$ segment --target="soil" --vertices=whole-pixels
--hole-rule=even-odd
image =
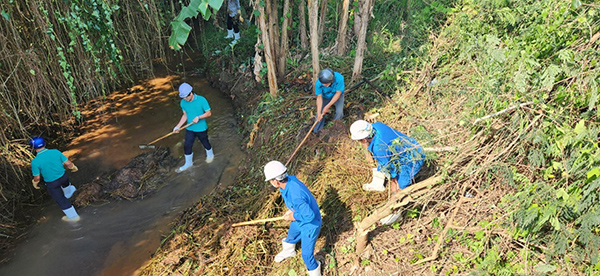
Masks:
[[[134,200],[145,196],[157,190],[165,182],[164,180],[168,172],[172,170],[177,160],[171,156],[168,148],[156,148],[137,156],[125,166],[117,171],[97,178],[92,182],[84,184],[79,188],[74,196],[73,204],[76,206],[85,206],[95,202],[106,201],[113,199],[119,199]]]

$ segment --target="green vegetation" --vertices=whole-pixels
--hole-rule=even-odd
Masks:
[[[383,95],[364,85],[346,96],[348,118],[341,124],[329,124],[323,137],[311,139],[291,164],[292,171],[303,179],[317,196],[325,216],[319,255],[324,257],[326,275],[347,275],[355,269],[369,269],[384,274],[397,273],[406,275],[428,271],[432,274],[520,275],[555,274],[593,275],[600,273],[598,253],[600,221],[598,217],[599,185],[598,108],[600,8],[597,4],[578,1],[514,1],[506,0],[466,1],[375,1],[369,39],[369,53],[366,57],[363,75],[376,79]],[[248,160],[238,179],[240,184],[217,192],[182,216],[179,223],[187,225],[186,231],[176,230],[145,273],[161,271],[209,275],[244,273],[279,275],[304,270],[300,259],[274,266],[272,258],[286,229],[267,227],[227,229],[226,220],[238,221],[276,216],[283,207],[261,182],[260,167],[270,159],[287,159],[311,123],[313,101],[302,98],[305,73],[293,69],[306,67],[309,61],[290,57],[288,66],[292,70],[282,89],[287,92],[277,99],[264,95],[235,95],[249,110],[240,110],[246,134],[253,143]],[[428,151],[429,167],[445,178],[417,203],[406,207],[403,220],[379,231],[371,239],[367,255],[355,256],[352,223],[364,219],[387,196],[362,192],[359,185],[367,181],[367,166],[359,148],[346,137],[347,125],[364,114],[379,114],[376,120],[385,122],[417,138],[425,147],[436,148],[453,145],[457,151]],[[352,50],[349,57],[338,57],[325,52],[321,62],[347,75],[351,73]],[[164,256],[183,245],[187,247],[178,257],[188,260],[184,266],[164,262]],[[217,228],[222,237],[208,244],[199,233],[214,232]],[[325,49],[335,43],[335,33],[326,32],[321,47]],[[226,207],[205,204],[223,196],[229,199]],[[199,252],[211,260],[196,261],[184,252]],[[193,237],[194,244],[176,242],[183,237]],[[330,10],[340,7],[338,1],[330,1]],[[337,22],[338,16],[328,15],[328,22]],[[293,57],[303,50],[292,47]],[[210,214],[214,214],[209,221],[202,214]],[[358,268],[351,265],[358,258]]]
[[[363,84],[346,96],[346,119],[328,124],[320,137],[311,137],[290,165],[290,171],[302,179],[316,196],[323,210],[324,224],[317,246],[326,275],[348,275],[359,270],[358,274],[443,275],[472,273],[476,275],[600,275],[598,248],[600,244],[600,168],[598,90],[600,79],[600,6],[592,1],[525,0],[400,1],[376,0],[362,75],[373,81],[381,90]],[[281,80],[279,97],[273,98],[264,89],[265,84],[253,82],[255,27],[243,28],[241,43],[228,49],[219,28],[201,19],[192,20],[199,12],[156,3],[146,5],[87,0],[82,5],[59,2],[29,8],[35,2],[0,4],[0,24],[4,41],[8,41],[0,59],[2,107],[0,122],[10,128],[1,135],[5,171],[15,170],[3,183],[23,178],[28,152],[23,142],[30,132],[68,134],[56,122],[77,120],[77,106],[90,98],[103,96],[106,89],[127,82],[151,68],[151,58],[165,56],[163,41],[157,38],[165,29],[180,28],[172,40],[186,51],[200,53],[210,77],[227,84],[238,111],[248,155],[233,186],[219,189],[182,214],[148,266],[142,271],[142,275],[296,275],[304,273],[304,265],[299,257],[276,266],[272,260],[286,231],[285,223],[230,229],[228,223],[280,215],[285,206],[261,179],[262,165],[274,158],[285,162],[313,123],[314,101],[304,89],[310,86],[310,59],[299,45],[299,22],[293,21],[286,78]],[[436,174],[444,179],[403,209],[403,218],[390,226],[374,226],[366,252],[357,252],[354,225],[370,215],[389,195],[361,191],[361,184],[368,182],[369,166],[360,147],[346,136],[349,124],[366,114],[416,138],[427,149],[427,165],[418,180]],[[341,1],[329,1],[323,37],[321,65],[350,76],[354,57],[353,44],[347,56],[336,56],[334,48]],[[223,2],[200,0],[183,7],[205,4],[204,18]],[[353,25],[360,1],[351,1],[349,26]],[[25,9],[35,13],[35,28],[26,23]],[[20,194],[21,186],[0,189],[3,196],[9,193]],[[13,40],[4,30],[27,35]],[[35,95],[27,98],[14,91],[29,91]],[[179,13],[176,23],[166,24]],[[3,223],[15,219],[3,215]],[[435,150],[450,146],[456,150]],[[24,45],[45,45],[39,48]]]

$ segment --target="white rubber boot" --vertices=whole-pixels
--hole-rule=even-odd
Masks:
[[[69,186],[65,187],[66,188],[61,187],[62,191],[63,191],[64,195],[67,199],[71,198],[75,191],[76,191],[76,187],[69,183]]]
[[[377,170],[377,168],[373,168],[372,170],[373,174],[373,178],[371,183],[368,183],[363,185],[363,189],[367,191],[378,191],[380,192],[385,191],[384,183],[385,181],[385,175]]]
[[[176,170],[177,173],[183,172],[184,171],[191,167],[193,164],[193,152],[192,154],[186,155],[184,155],[185,159],[185,164]]]
[[[70,207],[70,208],[63,210],[63,211],[66,216],[63,216],[62,219],[64,221],[68,221],[75,222],[80,220],[80,218],[77,212],[73,206]]]
[[[319,276],[323,275],[321,273],[321,263],[320,261],[316,261],[318,262],[318,267],[316,269],[308,271],[308,275],[311,276]]]
[[[206,150],[207,157],[206,158],[206,163],[211,163],[213,161],[214,157],[213,148],[209,149],[211,150]]]
[[[233,46],[237,44],[239,39],[240,39],[240,33],[238,32],[239,33],[234,33],[234,39],[230,44],[230,46]]]
[[[228,28],[227,32],[227,36],[224,38],[229,39],[234,37],[234,34],[233,29],[229,30]]]
[[[283,261],[284,259],[288,258],[293,257],[296,255],[295,244],[288,243],[284,241],[286,239],[282,240],[282,251],[281,251],[275,256],[274,261],[278,263]]]

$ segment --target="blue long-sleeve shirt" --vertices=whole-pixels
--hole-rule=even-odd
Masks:
[[[375,133],[372,140],[367,148],[378,162],[378,170],[388,175],[390,179],[397,178],[400,172],[402,166],[408,165],[412,163],[422,162],[425,158],[425,155],[423,149],[415,139],[404,134],[380,122],[377,122],[372,124]]]
[[[319,207],[315,198],[306,186],[294,176],[288,176],[288,180],[284,189],[280,189],[286,207],[293,212],[294,219],[298,222],[301,227],[307,224],[317,225],[321,226],[322,222]]]

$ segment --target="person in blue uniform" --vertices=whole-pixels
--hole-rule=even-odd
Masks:
[[[294,257],[296,253],[295,247],[297,242],[301,242],[302,256],[304,262],[307,268],[309,276],[321,276],[321,263],[315,260],[314,251],[316,242],[319,235],[322,224],[322,219],[320,214],[320,210],[315,198],[306,186],[299,180],[295,176],[287,175],[287,168],[280,161],[271,161],[264,166],[265,181],[267,181],[280,191],[285,204],[288,209],[284,216],[284,220],[291,221],[287,237],[282,240],[282,251],[277,254],[274,258],[275,262],[280,262],[287,258]]]
[[[316,135],[324,126],[325,122],[324,117],[329,111],[332,106],[334,106],[336,111],[335,113],[334,120],[338,120],[343,117],[344,97],[344,92],[345,88],[344,77],[339,73],[332,70],[333,69],[326,68],[319,72],[317,81],[315,83],[316,106],[317,110],[316,120],[317,122],[313,130]]]
[[[179,97],[182,99],[180,105],[183,111],[183,115],[177,125],[174,127],[173,132],[178,133],[183,125],[193,123],[193,124],[186,128],[186,133],[184,145],[184,154],[185,164],[175,171],[180,172],[185,171],[193,165],[193,152],[192,150],[195,139],[198,138],[205,148],[206,154],[206,163],[212,163],[214,156],[213,149],[208,138],[208,127],[206,119],[212,115],[210,107],[207,100],[203,97],[194,93],[191,85],[187,83],[184,83],[179,86]]]
[[[409,186],[413,181],[414,176],[418,173],[421,168],[425,158],[424,150],[415,139],[404,134],[380,122],[372,123],[362,120],[358,120],[351,125],[350,129],[351,135],[351,139],[358,141],[369,151],[378,164],[377,171],[383,173],[390,182],[390,190],[394,193]],[[362,187],[366,190],[376,190],[380,187]]]
[[[72,196],[76,189],[69,181],[68,175],[66,173],[65,167],[69,168],[73,173],[79,170],[61,151],[54,149],[47,149],[45,140],[42,137],[36,136],[29,141],[30,145],[36,152],[35,158],[31,161],[32,175],[33,175],[32,184],[35,189],[40,189],[39,184],[43,178],[43,183],[51,197],[55,200],[62,210],[65,215],[62,219],[66,221],[78,221],[80,218],[77,212],[68,199]]]

